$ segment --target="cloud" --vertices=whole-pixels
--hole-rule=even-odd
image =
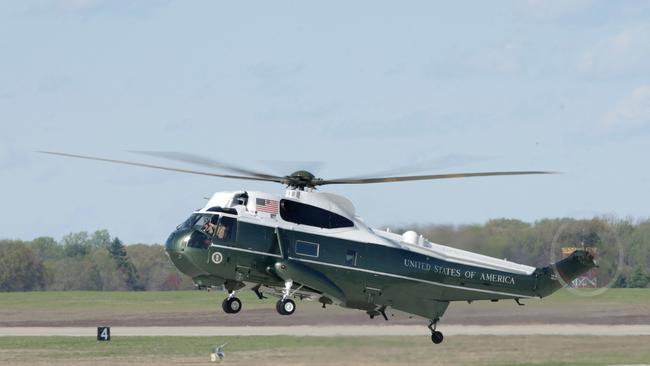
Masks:
[[[586,49],[580,56],[578,63],[579,68],[584,72],[597,76],[603,77],[620,76],[626,74],[638,73],[646,71],[650,71],[650,64],[647,59],[650,57],[650,26],[645,25],[628,28],[620,31],[601,40],[594,45]]]
[[[612,109],[608,111],[604,119],[603,125],[609,129],[622,129],[629,130],[650,127],[650,83],[637,88],[631,93],[620,99]]]

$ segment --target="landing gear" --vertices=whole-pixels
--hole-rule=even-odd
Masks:
[[[434,344],[439,344],[443,341],[444,337],[442,333],[442,332],[436,330],[437,323],[440,319],[433,319],[435,320],[431,320],[428,326],[428,327],[431,331],[431,339]]]
[[[293,300],[289,299],[280,299],[276,304],[276,309],[279,314],[284,315],[290,315],[294,313],[296,308],[295,302]]]
[[[283,292],[283,296],[276,304],[276,309],[279,314],[284,315],[290,315],[294,313],[296,308],[295,302],[289,298],[293,284],[293,281],[290,280],[285,282],[285,287],[282,292]]]
[[[240,311],[242,307],[242,303],[241,302],[238,298],[234,296],[234,291],[230,293],[230,295],[222,302],[222,307],[225,313],[231,314],[235,314],[239,312]]]
[[[443,334],[439,331],[433,331],[431,337],[432,342],[435,344],[440,344],[443,340],[444,339]]]

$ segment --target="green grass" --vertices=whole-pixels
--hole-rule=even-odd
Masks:
[[[48,320],[50,325],[74,325],[76,321],[127,319],[149,325],[153,321],[160,325],[160,319],[175,319],[177,324],[182,323],[182,319],[190,319],[200,314],[204,315],[219,312],[222,299],[226,297],[226,293],[221,291],[117,292],[26,292],[0,293],[0,325],[35,324],[42,320]],[[541,313],[543,317],[564,316],[580,323],[581,317],[600,315],[606,319],[620,319],[625,322],[623,315],[631,315],[637,320],[645,318],[650,319],[650,289],[610,289],[602,294],[595,296],[579,296],[567,290],[562,290],[553,295],[542,300],[533,299],[524,301],[528,306],[514,310],[510,301],[496,303],[484,302],[477,302],[470,305],[463,302],[455,303],[451,306],[445,318],[452,321],[456,319],[503,319],[510,314],[521,316],[534,316]],[[251,290],[237,292],[237,295],[244,303],[244,312],[257,309],[274,310],[275,298],[259,300]],[[301,302],[299,306],[302,313],[320,316],[324,314],[318,303],[312,302]],[[336,315],[355,311],[336,307],[329,307],[326,313],[336,323]],[[546,318],[534,320],[542,321]]]
[[[617,288],[615,289],[608,289],[601,294],[593,295],[599,289],[571,289],[573,290],[564,289],[557,292],[547,298],[543,299],[544,302],[558,304],[577,305],[590,303],[594,302],[616,304],[646,304],[650,303],[650,289],[646,288],[642,289],[638,288],[625,288],[621,289]],[[576,295],[573,291],[581,294],[585,296]]]
[[[0,309],[35,309],[68,310],[78,308],[112,309],[116,307],[125,308],[131,311],[191,311],[209,308],[220,302],[227,295],[223,292],[187,291],[140,292],[106,292],[84,291],[53,291],[49,292],[20,292],[0,293]],[[610,289],[602,294],[595,296],[578,296],[567,290],[562,290],[541,301],[545,304],[572,305],[603,303],[615,305],[650,304],[650,289]],[[236,294],[249,308],[264,307],[275,303],[276,299],[272,298],[260,300],[250,291],[241,291]],[[579,290],[587,294],[592,290]]]
[[[547,336],[497,337],[464,336],[450,337],[441,345],[434,346],[426,337],[307,337],[276,336],[252,337],[115,337],[109,342],[99,342],[89,337],[0,337],[0,360],[6,365],[26,365],[45,361],[49,364],[152,364],[161,365],[185,363],[208,363],[211,346],[226,342],[226,362],[234,365],[258,363],[266,365],[330,365],[334,364],[363,365],[419,365],[423,364],[454,365],[582,365],[637,364],[650,362],[650,337],[553,337]]]
[[[211,306],[220,301],[227,295],[223,292],[188,291],[132,292],[124,292],[120,291],[110,292],[84,291],[52,291],[48,292],[16,292],[0,294],[0,308],[7,309],[15,308],[26,309],[34,309],[45,308],[53,310],[59,310],[75,308],[82,308],[111,309],[115,307],[125,308],[136,311],[176,310],[180,309],[194,310]],[[256,296],[250,291],[238,293],[239,298],[252,304],[270,304],[276,301],[272,299],[258,300]]]

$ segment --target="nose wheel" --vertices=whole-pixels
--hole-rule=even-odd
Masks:
[[[240,311],[242,307],[242,303],[241,302],[238,298],[233,296],[230,296],[224,300],[222,304],[222,307],[225,313],[231,314],[235,314],[239,312]]]
[[[286,298],[288,299],[283,299],[279,300],[276,304],[276,309],[279,314],[284,315],[290,315],[294,313],[296,308],[295,302],[293,300]]]
[[[436,330],[437,323],[439,319],[434,319],[436,320],[431,320],[430,325],[429,323],[428,327],[431,331],[431,339],[434,344],[441,344],[444,338],[442,332]]]

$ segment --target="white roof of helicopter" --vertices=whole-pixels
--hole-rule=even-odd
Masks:
[[[241,220],[274,227],[278,227],[355,241],[400,248],[452,262],[491,269],[523,274],[531,274],[536,268],[459,249],[431,242],[411,230],[401,235],[380,230],[369,228],[355,212],[355,208],[351,201],[344,197],[332,193],[287,189],[284,196],[257,191],[237,191],[217,192],[209,200],[205,207],[197,211],[201,213],[214,213],[207,210],[216,206],[236,209]],[[279,216],[256,211],[256,198],[275,200],[279,205],[280,199],[287,199],[318,207],[346,217],[354,223],[354,227],[326,229],[296,224],[282,220]],[[238,197],[245,193],[249,196],[246,207],[237,202]]]

